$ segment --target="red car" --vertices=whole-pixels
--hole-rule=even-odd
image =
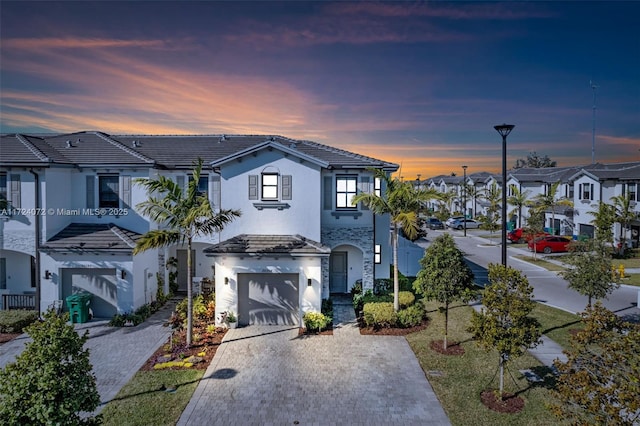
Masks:
[[[531,239],[531,235],[525,235],[523,228],[518,228],[511,231],[507,234],[507,238],[513,243],[523,243],[527,242]],[[544,236],[551,235],[545,232],[544,232],[536,234],[537,238]]]
[[[542,252],[548,254],[554,252],[564,252],[568,251],[567,247],[572,241],[572,239],[565,237],[561,236],[557,236],[547,235],[549,236],[540,237],[534,240],[529,241],[528,246],[530,251],[534,251],[534,241],[535,243],[535,249],[537,253]]]

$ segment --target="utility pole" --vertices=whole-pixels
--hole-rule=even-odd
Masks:
[[[592,110],[593,108],[592,127],[592,164],[595,164],[595,144],[596,122],[596,89],[600,86],[598,86],[592,81],[590,81],[590,85],[593,91],[593,105]]]

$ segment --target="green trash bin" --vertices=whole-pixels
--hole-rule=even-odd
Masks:
[[[84,292],[70,295],[66,298],[66,302],[69,310],[70,318],[71,323],[86,323],[89,319],[89,307],[91,299],[91,294]]]

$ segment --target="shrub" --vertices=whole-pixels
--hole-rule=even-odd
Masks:
[[[5,333],[21,333],[25,327],[27,327],[38,319],[38,311],[14,310],[9,310],[7,311],[0,311],[0,332]]]
[[[319,331],[327,327],[331,320],[332,319],[321,313],[314,311],[306,312],[303,318],[304,323],[307,330],[317,330]]]
[[[193,297],[192,307],[193,311],[193,317],[196,319],[207,319],[210,312],[208,305],[209,301],[201,294]],[[182,321],[186,321],[187,317],[188,300],[189,299],[185,298],[177,304],[176,308],[176,312],[178,316]],[[213,310],[215,316],[215,303],[214,301]]]
[[[397,321],[397,315],[393,307],[393,302],[371,302],[364,304],[363,313],[364,320],[366,325],[377,329],[385,327],[392,327],[396,325]]]
[[[350,292],[353,298],[356,294],[362,294],[363,290],[362,284],[362,280],[357,280],[354,285],[351,289]]]
[[[323,299],[322,301],[321,308],[321,312],[325,315],[331,318],[333,317],[333,300],[329,298],[327,299]]]
[[[412,305],[405,309],[401,309],[397,314],[397,321],[399,326],[405,328],[416,326],[421,324],[425,316],[425,311],[423,306],[420,302]]]
[[[72,324],[66,324],[69,319],[68,313],[58,317],[54,311],[49,311],[45,314],[43,322],[36,322],[25,329],[33,340],[26,344],[24,351],[17,357],[15,363],[8,364],[4,369],[0,369],[0,418],[3,425],[70,425],[99,424],[100,418],[85,416],[97,408],[100,402],[95,379],[89,357],[89,350],[83,347],[89,337],[87,331],[80,337]]]
[[[393,279],[375,279],[374,282],[373,293],[377,295],[381,295],[388,294],[393,292]]]
[[[400,291],[398,294],[400,309],[403,309],[409,307],[413,305],[415,301],[415,296],[412,292],[406,291]]]
[[[356,295],[353,301],[354,309],[358,315],[363,309],[363,307],[366,303],[377,302],[393,302],[393,294],[375,295],[371,290],[367,290],[364,294]]]

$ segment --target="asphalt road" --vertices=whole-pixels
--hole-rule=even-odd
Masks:
[[[515,258],[515,255],[533,256],[531,252],[526,249],[511,247],[511,243],[507,242],[507,265],[522,271],[526,275],[534,289],[534,298],[541,303],[575,313],[583,311],[587,304],[587,297],[581,295],[568,287],[568,283],[555,272],[549,271],[543,268]],[[443,231],[430,230],[427,239],[426,246],[442,232],[449,232],[453,235],[458,248],[465,253],[465,257],[474,274],[479,285],[488,284],[487,267],[489,263],[501,263],[501,258],[500,232],[495,233],[495,238],[491,239],[481,238],[476,235],[486,235],[487,231],[475,230],[467,230],[467,237],[463,237],[463,232],[454,230]],[[640,288],[636,287],[623,285],[610,294],[608,299],[602,300],[603,306],[628,320],[640,322],[640,310],[637,305]]]

